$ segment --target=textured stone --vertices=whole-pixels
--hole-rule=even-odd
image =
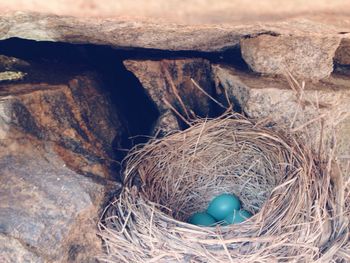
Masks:
[[[258,24],[244,23],[201,25],[189,25],[178,23],[169,23],[165,21],[146,20],[138,18],[133,19],[124,17],[116,17],[108,19],[75,17],[59,16],[45,14],[16,12],[17,13],[3,13],[0,17],[0,40],[15,37],[40,41],[48,41],[108,45],[118,48],[147,48],[165,50],[174,50],[181,51],[185,50],[198,51],[222,51],[238,46],[240,39],[261,34],[286,35],[292,39],[301,35],[305,35],[320,41],[325,37],[340,37],[344,36],[338,33],[349,29],[350,25],[343,16],[332,16],[333,20],[328,17],[313,20],[297,19],[281,22]],[[323,19],[327,22],[322,23]]]
[[[122,133],[121,125],[106,96],[100,94],[98,81],[85,76],[73,77],[70,81],[53,84],[24,84],[20,73],[26,74],[26,70],[0,66],[0,80],[23,83],[2,85],[0,91],[0,262],[95,262],[101,245],[95,234],[96,217],[108,186],[119,188],[108,180],[113,177],[114,166],[111,142]],[[13,37],[43,41],[106,45],[116,48],[142,51],[141,55],[152,54],[153,48],[158,54],[175,55],[181,54],[161,51],[179,51],[186,56],[221,56],[221,53],[210,54],[198,52],[228,52],[232,49],[239,50],[241,43],[243,56],[252,69],[259,73],[278,74],[283,63],[296,76],[308,79],[320,79],[328,77],[333,69],[333,60],[339,64],[348,65],[349,3],[336,0],[331,3],[325,0],[282,4],[277,0],[260,1],[254,4],[227,0],[217,2],[191,0],[181,3],[171,0],[160,4],[155,0],[138,2],[126,1],[70,1],[17,0],[0,2],[0,40],[8,39]],[[218,91],[226,90],[232,103],[243,110],[248,116],[260,118],[266,117],[289,127],[293,121],[292,129],[296,129],[308,121],[312,121],[308,126],[315,136],[308,137],[316,144],[319,139],[319,121],[312,120],[322,114],[332,117],[324,120],[327,132],[337,123],[338,146],[337,158],[346,159],[349,155],[349,119],[344,116],[349,110],[349,81],[347,77],[324,80],[316,84],[308,83],[302,99],[299,91],[291,91],[287,82],[279,78],[260,77],[221,67],[214,67]],[[203,116],[210,114],[210,100],[191,85],[189,78],[194,77],[203,89],[212,94],[210,65],[206,60],[195,59],[196,64],[189,59],[184,62],[165,61],[165,65],[158,61],[130,61],[126,65],[138,78],[161,113],[156,125],[155,133],[164,134],[180,128],[177,116],[163,102],[162,97],[166,97],[182,115],[183,108],[171,92],[172,82],[190,111]],[[198,69],[194,75],[185,70],[185,64],[194,65]],[[304,114],[295,114],[298,105],[302,105]],[[26,12],[8,13],[3,12],[8,8]],[[161,16],[163,21],[148,19]],[[316,101],[319,105],[319,112],[313,105]],[[42,12],[73,16],[58,16]],[[57,77],[55,73],[45,78]],[[43,13],[31,13],[27,10]],[[292,18],[285,22],[285,17]],[[96,17],[85,17],[92,14]]]
[[[19,71],[2,71],[4,72],[0,72],[0,82],[5,81],[15,81],[22,80],[26,75],[27,74]]]
[[[300,36],[270,35],[263,34],[255,37],[241,39],[241,48],[243,58],[254,72],[269,74],[282,74],[287,70],[297,77],[308,79],[320,79],[328,77],[333,72],[333,59],[335,52],[339,45],[340,41],[340,37],[328,37]]]
[[[170,109],[162,114],[161,114],[154,126],[153,134],[157,136],[155,137],[162,137],[172,132],[176,131],[181,130],[180,125],[179,127],[178,121],[175,115]]]
[[[126,68],[134,74],[140,81],[142,85],[151,99],[156,105],[161,115],[156,128],[161,130],[164,134],[172,130],[179,129],[180,126],[174,123],[176,115],[170,116],[172,107],[186,119],[196,116],[200,116],[204,117],[210,115],[212,110],[210,98],[205,93],[213,95],[213,83],[211,77],[211,70],[209,61],[202,59],[177,59],[173,60],[128,60],[124,62]],[[192,78],[200,87],[199,89],[191,80]]]
[[[29,248],[24,245],[18,240],[15,238],[9,237],[5,235],[1,234],[0,235],[0,262],[5,263],[23,262],[44,263],[43,259],[38,256],[33,252],[31,252]]]
[[[40,41],[48,41],[87,44],[109,45],[115,48],[126,49],[136,48],[175,51],[228,52],[232,49],[236,49],[242,46],[242,53],[245,60],[256,72],[277,74],[281,72],[281,68],[286,67],[294,74],[309,79],[319,79],[327,77],[332,72],[335,50],[346,50],[339,47],[340,43],[346,43],[350,26],[346,15],[342,14],[334,15],[312,16],[309,20],[296,18],[281,22],[280,19],[273,19],[273,22],[255,23],[233,23],[204,25],[200,24],[193,25],[146,19],[126,17],[98,18],[87,18],[80,14],[75,17],[67,16],[58,16],[41,13],[19,12],[11,12],[0,15],[0,39],[3,40],[15,37]],[[341,51],[336,60],[342,60]]]
[[[0,39],[7,39],[12,37],[16,37],[41,41],[49,41],[75,43],[89,43],[94,44],[109,45],[120,48],[149,48],[167,50],[183,50],[214,51],[219,50],[238,45],[240,36],[250,32],[258,34],[259,30],[248,26],[244,28],[228,26],[190,26],[165,23],[160,23],[149,21],[136,21],[124,19],[96,19],[82,18],[58,16],[34,13],[16,13],[0,16]]]
[[[29,67],[30,65],[29,63],[23,60],[13,57],[6,56],[2,55],[0,55],[0,82],[4,82],[17,81],[21,80],[28,74],[18,70],[24,69]]]
[[[0,71],[7,70],[15,70],[28,67],[31,65],[29,63],[23,60],[13,57],[6,56],[2,55],[0,55]]]
[[[0,250],[6,262],[78,262],[73,260],[66,260],[71,258],[72,247],[80,247],[84,257],[94,258],[101,245],[99,240],[96,236],[96,225],[98,213],[105,194],[105,188],[103,184],[94,182],[92,178],[85,177],[69,169],[51,145],[44,145],[37,140],[22,134],[22,139],[1,141],[0,165],[1,171],[0,182],[1,186],[0,191],[1,198],[0,209],[0,233],[6,235],[5,239],[11,239],[10,243],[1,243]],[[81,229],[76,235],[83,236],[90,232],[95,237],[74,243],[76,237],[71,236],[75,229]],[[89,219],[89,224],[82,225],[82,218]],[[19,261],[13,261],[16,257]],[[18,259],[27,259],[23,261]]]
[[[273,122],[283,126],[291,130],[303,131],[306,141],[312,145],[316,151],[323,136],[324,147],[329,147],[333,141],[333,129],[335,132],[339,145],[337,154],[339,158],[344,158],[350,156],[350,135],[349,131],[350,119],[350,91],[349,86],[350,82],[350,78],[336,77],[317,83],[306,83],[306,88],[303,90],[296,88],[292,89],[285,78],[261,77],[248,74],[234,69],[216,65],[213,69],[218,92],[224,93],[225,89],[233,105],[237,108],[241,110],[250,117],[261,119],[268,118]],[[321,136],[321,118],[323,121],[324,132]]]
[[[343,38],[336,52],[335,59],[336,62],[343,65],[350,65],[350,32],[348,35],[348,38]]]
[[[67,165],[74,170],[90,176],[107,177],[112,175],[114,165],[113,156],[112,142],[117,137],[121,138],[122,130],[121,124],[117,114],[111,105],[108,98],[100,90],[100,84],[92,77],[82,75],[72,79],[66,84],[57,85],[39,84],[27,84],[5,85],[0,88],[0,138],[5,139],[10,136],[12,130],[19,130],[42,140],[56,142],[56,151],[65,160]]]
[[[0,217],[0,229],[1,239],[7,242],[0,242],[1,262],[97,262],[96,258],[101,252],[101,242],[97,235],[96,227],[100,210],[106,201],[108,191],[116,191],[121,188],[119,183],[109,180],[119,175],[116,173],[112,143],[118,141],[123,132],[118,114],[112,106],[107,95],[101,88],[93,74],[82,74],[71,79],[68,83],[56,84],[32,84],[28,83],[1,85],[0,90]]]

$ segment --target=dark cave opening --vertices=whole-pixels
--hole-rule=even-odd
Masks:
[[[236,47],[220,52],[170,51],[147,49],[116,49],[109,46],[103,46],[88,44],[73,44],[58,42],[52,42],[27,40],[16,38],[12,38],[6,40],[0,41],[0,54],[17,58],[30,62],[30,67],[26,68],[27,76],[22,80],[15,81],[18,83],[40,83],[59,84],[63,81],[68,81],[68,78],[84,71],[91,71],[96,72],[101,79],[104,87],[110,96],[114,106],[123,118],[124,125],[127,131],[127,136],[122,139],[122,145],[115,145],[116,155],[117,161],[121,161],[129,149],[137,144],[146,142],[149,138],[150,132],[159,115],[157,108],[147,94],[138,79],[129,71],[123,66],[123,61],[127,59],[145,59],[152,60],[186,58],[203,58],[208,60],[213,63],[229,64],[242,71],[249,71],[248,67],[241,56],[240,49]],[[223,111],[221,108],[214,105],[214,112],[211,117],[219,116]]]

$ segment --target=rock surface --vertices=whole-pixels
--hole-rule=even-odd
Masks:
[[[112,143],[115,138],[121,136],[122,130],[121,123],[116,118],[117,114],[113,109],[107,97],[100,92],[100,84],[94,78],[82,75],[72,79],[66,84],[59,85],[39,84],[25,84],[3,85],[0,90],[1,101],[0,106],[1,112],[0,138],[5,140],[12,130],[18,130],[42,140],[55,142],[57,151],[69,167],[78,172],[95,177],[107,178],[111,175],[114,164],[109,161],[113,159]]]
[[[96,227],[100,210],[104,204],[107,191],[120,189],[120,184],[109,180],[116,177],[113,160],[112,143],[123,131],[117,114],[112,107],[107,96],[103,92],[98,81],[90,75],[82,75],[73,78],[67,83],[57,85],[49,84],[8,84],[0,87],[0,197],[0,227],[1,241],[0,246],[1,262],[97,262],[96,257],[101,253],[101,242],[97,235]]]
[[[175,114],[174,109],[187,118],[194,115],[205,116],[212,114],[212,102],[204,93],[214,95],[213,71],[219,97],[223,103],[226,95],[234,106],[253,118],[268,118],[293,130],[309,129],[306,138],[316,149],[320,138],[321,123],[325,127],[324,142],[330,146],[334,125],[339,145],[337,156],[340,160],[348,160],[350,145],[349,88],[350,42],[350,3],[339,0],[331,2],[325,0],[299,1],[281,4],[279,0],[266,0],[255,3],[232,0],[215,1],[209,0],[191,0],[181,3],[174,0],[160,2],[155,0],[133,2],[125,0],[117,1],[50,1],[36,0],[30,1],[14,0],[0,3],[0,40],[19,38],[41,41],[104,45],[144,54],[159,53],[157,58],[129,59],[124,65],[138,78],[160,113],[154,133],[162,135],[180,128],[182,120]],[[116,170],[112,145],[124,132],[117,113],[111,107],[110,101],[100,88],[99,80],[90,75],[78,75],[57,83],[46,83],[50,78],[57,79],[56,72],[45,76],[39,84],[26,84],[26,70],[32,66],[0,56],[0,179],[0,262],[95,262],[101,246],[95,232],[98,211],[109,188],[118,189],[120,184],[110,182]],[[321,82],[307,83],[305,90],[297,86],[292,89],[286,81],[277,76],[262,76],[222,66],[211,66],[208,60],[192,57],[221,57],[232,53],[240,59],[238,52],[255,73],[280,74],[285,66],[295,77]],[[160,59],[159,54],[175,57],[186,53],[187,59]],[[332,63],[344,68],[345,76],[337,76]],[[192,77],[205,92],[193,85]],[[348,214],[350,199],[348,195],[346,199]]]
[[[335,57],[335,61],[340,64],[343,65],[350,65],[350,36],[349,34],[348,38],[343,38],[337,50]]]
[[[27,62],[23,60],[13,57],[6,56],[2,55],[0,55],[0,71],[17,69],[26,68],[30,66],[31,65]]]
[[[336,51],[340,43],[340,37],[321,37],[317,38],[312,36],[287,36],[265,35],[266,34],[255,37],[241,39],[241,45],[242,55],[244,59],[253,71],[266,74],[282,74],[287,71],[291,72],[296,77],[304,79],[311,79],[317,80],[329,77],[333,70],[333,59]]]
[[[186,119],[192,118],[196,116],[206,117],[212,113],[211,100],[206,94],[213,96],[213,82],[211,78],[211,69],[209,61],[202,59],[179,59],[169,60],[165,59],[163,60],[128,60],[124,61],[126,68],[134,74],[139,80],[145,89],[147,94],[156,105],[161,115],[157,124],[155,134],[159,129],[161,133],[166,133],[170,131],[179,129],[181,125],[176,123],[176,117],[180,120],[174,111],[174,109]],[[199,89],[194,83],[199,84]]]
[[[21,243],[20,241],[15,238],[7,236],[3,234],[0,234],[0,261],[4,263],[23,262],[31,262],[40,263],[44,262],[43,259],[38,256],[37,256],[35,252],[31,252],[26,246],[26,245]]]
[[[0,206],[0,229],[2,234],[13,241],[9,243],[1,243],[0,250],[5,262],[26,262],[19,259],[34,259],[28,262],[76,262],[75,257],[88,257],[93,263],[94,253],[99,251],[100,242],[96,235],[92,238],[87,239],[80,243],[76,243],[71,233],[77,228],[83,230],[77,235],[83,235],[87,233],[95,233],[98,211],[99,207],[102,203],[105,193],[105,188],[103,184],[94,182],[91,178],[84,177],[76,173],[67,167],[50,145],[45,146],[31,138],[23,138],[16,141],[2,143],[0,160],[1,174],[0,180],[1,184],[0,192],[2,199]],[[83,221],[78,216],[90,219],[89,225],[82,226]],[[80,247],[80,251],[75,252],[74,247]],[[77,261],[81,263],[90,261]],[[18,243],[22,245],[18,248]]]
[[[257,23],[253,20],[245,23],[217,24],[204,25],[198,24],[169,23],[166,19],[160,22],[156,20],[126,17],[96,18],[84,18],[81,14],[76,17],[60,16],[41,13],[19,12],[10,12],[0,15],[0,39],[7,39],[15,37],[40,41],[48,41],[87,44],[109,45],[113,47],[126,49],[135,48],[176,51],[224,52],[231,49],[238,48],[242,45],[243,56],[252,69],[264,73],[280,73],[281,64],[286,63],[293,74],[317,79],[326,77],[333,71],[332,62],[335,57],[335,51],[342,44],[340,49],[342,53],[349,51],[347,43],[350,33],[350,23],[345,14],[332,14],[317,16],[311,16],[307,19],[292,18],[282,22],[277,20],[261,23]]]
[[[250,117],[261,119],[268,118],[273,122],[286,127],[288,130],[297,131],[304,131],[306,141],[311,144],[317,151],[322,136],[324,143],[329,147],[333,140],[333,130],[335,131],[338,142],[338,158],[344,158],[350,155],[350,109],[349,111],[350,100],[349,77],[334,77],[318,83],[307,83],[304,89],[296,85],[292,88],[285,78],[260,77],[249,74],[224,66],[214,65],[213,68],[216,84],[218,91],[222,93],[225,89],[228,95],[235,107],[240,109]],[[324,131],[321,135],[321,128],[323,125]]]
[[[171,23],[148,20],[125,18],[96,19],[77,17],[58,16],[41,13],[30,13],[17,12],[13,13],[5,13],[0,16],[0,39],[5,39],[16,37],[41,41],[57,41],[73,43],[81,43],[102,44],[122,48],[148,48],[166,50],[176,50],[181,51],[185,50],[206,51],[222,51],[239,45],[239,40],[243,37],[256,36],[260,34],[269,34],[290,36],[291,38],[307,34],[316,39],[321,39],[325,37],[333,37],[346,38],[346,34],[339,34],[343,32],[349,32],[350,24],[343,16],[334,16],[317,19],[293,19],[281,22],[235,24],[191,25],[179,23]]]

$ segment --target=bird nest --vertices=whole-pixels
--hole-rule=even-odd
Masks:
[[[344,245],[347,239],[344,217],[338,214],[337,195],[327,163],[318,158],[303,144],[299,143],[297,138],[263,122],[255,122],[238,115],[229,114],[217,119],[207,120],[199,120],[185,131],[177,132],[160,139],[155,139],[146,144],[131,151],[124,162],[124,188],[118,197],[106,210],[100,225],[100,233],[103,238],[107,254],[100,260],[107,262],[278,262],[328,262],[334,259],[346,260],[346,253],[337,254],[338,248]],[[245,209],[252,213],[252,217],[242,223],[227,226],[203,227],[190,224],[185,222],[192,213],[204,210],[212,198],[223,193],[231,193],[239,197]]]

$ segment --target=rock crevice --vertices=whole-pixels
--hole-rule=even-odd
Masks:
[[[336,134],[341,145],[334,154],[346,162],[350,147],[349,129],[350,125],[349,108],[350,103],[349,38],[345,25],[331,25],[309,20],[294,20],[253,25],[185,25],[111,19],[92,19],[29,13],[0,15],[0,76],[0,197],[0,251],[8,262],[96,262],[96,256],[102,253],[101,243],[96,234],[96,225],[101,207],[121,188],[120,162],[131,147],[144,142],[151,136],[163,136],[170,132],[185,129],[193,118],[218,116],[229,106],[251,118],[271,120],[271,125],[281,125],[292,133],[306,123],[311,135],[305,138],[316,149],[321,138],[327,148]],[[293,88],[284,76],[287,71],[302,85]]]

